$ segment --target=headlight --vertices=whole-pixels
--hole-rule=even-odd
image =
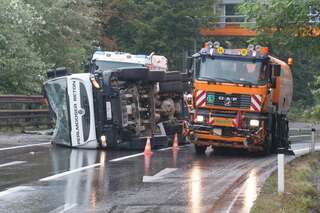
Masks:
[[[252,119],[254,120],[250,120],[250,126],[253,127],[258,127],[260,123],[259,120],[258,120]]]
[[[202,115],[197,115],[197,122],[204,122],[204,116]]]

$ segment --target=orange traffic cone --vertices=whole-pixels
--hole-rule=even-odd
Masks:
[[[172,145],[173,150],[172,148],[173,151],[181,149],[179,147],[178,137],[177,132],[174,137],[173,146]]]
[[[151,159],[151,155],[144,155],[144,176],[149,176],[150,169]]]
[[[173,157],[172,166],[173,168],[177,168],[177,161],[179,150],[174,150],[173,148],[172,154],[173,152]]]
[[[144,155],[152,155],[153,153],[151,150],[151,144],[150,137],[147,137],[147,141],[145,146]]]

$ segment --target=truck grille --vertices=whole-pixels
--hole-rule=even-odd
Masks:
[[[80,82],[80,91],[81,97],[80,99],[81,103],[81,107],[84,111],[84,116],[83,114],[82,119],[83,131],[84,141],[87,141],[89,137],[90,129],[90,109],[88,96],[87,91],[83,83]]]
[[[216,106],[233,108],[237,108],[246,109],[250,108],[251,102],[251,96],[249,95],[239,94],[235,94],[215,93],[207,93],[207,105],[212,106]]]

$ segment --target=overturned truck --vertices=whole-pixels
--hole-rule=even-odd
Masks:
[[[167,60],[164,56],[152,55],[133,55],[129,53],[98,51],[93,56],[91,62],[86,67],[86,73],[71,74],[64,68],[49,70],[47,74],[49,79],[44,83],[45,92],[51,109],[54,115],[56,124],[52,143],[72,147],[95,148],[104,148],[108,147],[119,148],[130,148],[139,149],[145,146],[146,138],[150,136],[153,147],[167,147],[176,132],[183,142],[183,122],[188,115],[184,103],[183,96],[188,86],[189,79],[187,74],[176,71],[167,72]]]

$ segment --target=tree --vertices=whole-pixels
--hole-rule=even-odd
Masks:
[[[89,56],[98,40],[99,36],[98,23],[98,10],[101,5],[101,0],[75,0],[71,1],[65,0],[55,0],[57,1],[45,0],[40,1],[34,0],[0,0],[0,94],[36,94],[40,93],[46,70],[53,67],[65,66],[70,68],[76,72],[82,71],[82,63]]]
[[[283,1],[275,0],[262,1],[256,0],[245,0],[239,10],[250,19],[256,20],[255,30],[258,32],[258,36],[251,41],[255,43],[269,46],[272,54],[285,60],[290,56],[295,59],[295,65],[293,66],[294,86],[294,98],[295,104],[303,108],[307,108],[316,103],[312,92],[315,88],[315,79],[318,74],[320,54],[320,39],[314,33],[316,29],[308,24],[308,15],[309,5],[320,6],[320,2],[316,0],[281,0]]]
[[[201,23],[196,23],[192,17],[197,16],[202,16],[211,15],[210,7],[213,2],[206,0],[195,1],[187,0],[178,1],[168,0],[154,0],[150,1],[140,0],[112,0],[104,5],[104,10],[102,15],[103,19],[104,33],[105,34],[102,45],[107,49],[128,51],[134,53],[142,53],[147,54],[153,52],[167,56],[171,64],[171,68],[181,68],[181,60],[185,57],[184,52],[193,47],[193,42]]]
[[[10,93],[33,94],[39,92],[39,85],[41,81],[41,76],[46,67],[34,45],[30,41],[37,28],[41,23],[41,19],[33,9],[33,8],[21,1],[17,0],[1,0],[0,9],[0,66],[1,64],[0,73],[0,93]]]
[[[33,37],[34,42],[44,61],[51,64],[55,67],[64,66],[71,68],[75,72],[83,71],[81,65],[92,52],[98,41],[98,31],[97,18],[100,1],[96,0],[87,1],[85,0],[75,0],[71,1],[65,0],[57,0],[53,1],[49,0],[24,0],[36,9],[42,18],[44,24],[39,28],[37,33]]]

